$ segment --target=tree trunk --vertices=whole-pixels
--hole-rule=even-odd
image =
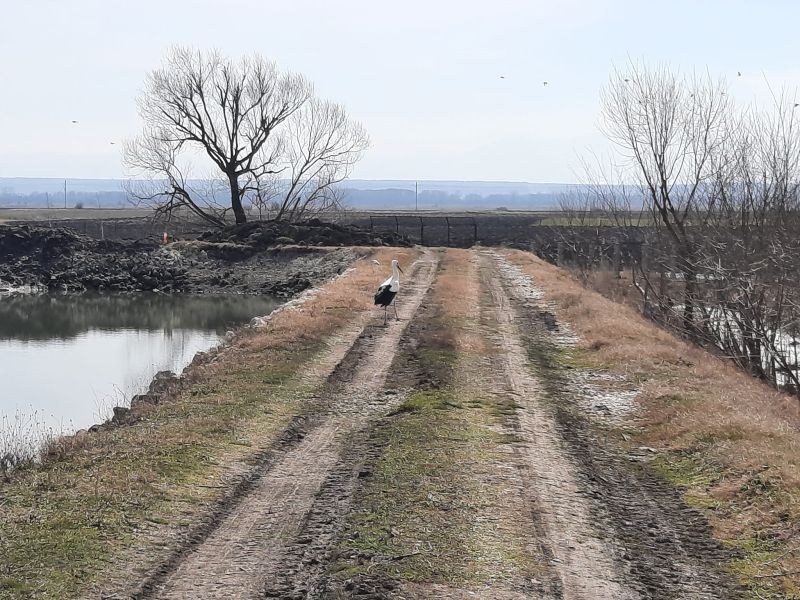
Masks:
[[[247,218],[242,206],[241,199],[241,193],[238,182],[238,176],[229,174],[228,177],[230,186],[231,200],[231,204],[235,217],[236,225],[248,222]]]
[[[761,342],[754,334],[746,333],[744,336],[744,344],[746,352],[746,367],[754,376],[763,380],[770,380],[764,369],[761,350]]]
[[[685,331],[693,340],[697,339],[694,317],[694,305],[696,290],[696,276],[694,271],[684,271],[685,287],[684,301],[683,322],[683,326]]]
[[[697,276],[693,254],[690,250],[685,248],[680,251],[679,258],[679,262],[684,279],[684,296],[683,327],[685,332],[692,340],[697,341],[698,339],[694,318],[695,314],[695,302],[697,290]]]

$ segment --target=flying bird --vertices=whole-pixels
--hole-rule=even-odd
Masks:
[[[543,86],[547,86],[548,84],[548,82],[547,81],[543,81]]]
[[[71,121],[73,124],[77,124],[78,122],[77,120],[73,120]]]
[[[625,78],[624,81],[625,83],[629,83],[627,82],[631,81],[627,78]]]
[[[385,310],[384,321],[385,326],[388,316],[388,307],[394,300],[399,290],[399,275],[398,270],[401,274],[402,271],[397,260],[393,259],[391,263],[392,271],[391,276],[382,283],[375,294],[374,299],[374,304],[382,306]],[[395,304],[394,306],[395,316],[399,319]]]
[[[737,76],[739,77],[743,76],[742,75],[740,71],[737,71]]]
[[[502,75],[498,78],[502,79],[505,79],[505,76]]]

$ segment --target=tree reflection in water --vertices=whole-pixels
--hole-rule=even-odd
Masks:
[[[181,371],[197,353],[217,344],[226,330],[270,312],[283,301],[274,298],[250,296],[170,296],[155,294],[95,295],[69,296],[49,295],[0,298],[0,415],[13,415],[20,412],[45,415],[52,426],[69,431],[87,426],[106,417],[112,406],[123,404],[136,394],[145,391],[155,373],[162,370]]]
[[[199,296],[150,294],[110,295],[44,295],[20,295],[0,299],[0,339],[34,340],[69,339],[91,330],[112,330],[129,329],[168,332],[177,329],[188,329],[224,332],[225,328],[245,322],[254,316],[267,314],[282,301],[269,296],[223,296],[219,295]]]

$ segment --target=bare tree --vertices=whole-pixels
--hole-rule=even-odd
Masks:
[[[352,167],[370,143],[362,126],[349,120],[343,107],[333,103],[314,99],[307,103],[288,120],[283,140],[285,153],[287,180],[276,218],[298,219],[312,212],[319,212],[338,207],[340,203],[337,185],[349,175]]]
[[[214,179],[190,181],[186,173],[190,165],[180,163],[180,148],[156,134],[143,134],[127,143],[125,150],[125,159],[128,167],[136,171],[142,179],[129,180],[126,185],[129,196],[155,209],[155,216],[168,220],[182,209],[186,209],[191,213],[216,226],[224,226],[226,215],[231,207],[217,201],[217,183]]]
[[[141,199],[157,201],[162,210],[183,206],[217,226],[223,222],[225,216],[198,197],[199,179],[192,186],[189,171],[192,158],[199,157],[211,164],[214,171],[226,184],[229,200],[226,204],[234,214],[237,224],[247,221],[242,199],[257,188],[259,181],[280,172],[279,159],[281,144],[271,143],[279,126],[301,108],[311,97],[312,87],[301,75],[279,73],[273,63],[257,55],[234,62],[215,52],[206,53],[184,48],[174,48],[167,57],[164,66],[148,75],[143,93],[139,100],[139,111],[145,123],[144,132],[125,148],[126,163],[139,173],[150,178],[150,189],[135,196]]]
[[[655,226],[664,229],[674,245],[679,267],[685,281],[684,328],[690,335],[693,331],[696,275],[695,263],[696,229],[691,226],[699,213],[699,196],[714,173],[713,155],[725,142],[730,130],[727,121],[731,109],[724,83],[703,75],[687,81],[664,67],[650,69],[631,63],[625,73],[615,72],[601,99],[605,132],[631,162],[632,171],[640,182],[646,204],[652,212]]]
[[[714,156],[714,180],[703,193],[703,243],[698,245],[697,262],[699,272],[705,274],[705,296],[701,305],[703,332],[718,346],[722,348],[742,366],[760,378],[789,385],[800,391],[796,344],[791,359],[787,341],[798,337],[788,335],[799,318],[800,287],[800,137],[793,99],[785,94],[775,98],[775,105],[770,112],[747,111],[735,121],[727,145]]]
[[[681,330],[697,341],[719,349],[754,375],[800,393],[800,364],[798,358],[800,319],[800,134],[796,99],[787,93],[774,96],[774,105],[767,111],[737,109],[727,95],[724,84],[707,76],[686,79],[664,68],[649,69],[632,63],[624,72],[615,73],[602,97],[605,132],[616,144],[622,161],[615,178],[638,186],[644,209],[650,211],[652,222],[646,228],[659,282],[652,281],[653,267],[641,265],[633,272],[647,314]],[[584,206],[603,205],[608,211],[624,217],[630,210],[630,201],[618,186],[594,185]]]

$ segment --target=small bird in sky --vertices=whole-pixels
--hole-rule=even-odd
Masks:
[[[502,79],[505,79],[505,76],[502,75],[498,78]]]
[[[800,106],[800,103],[795,103],[794,106],[795,108],[799,106]]]
[[[543,86],[547,86],[548,84],[548,82],[547,81],[543,81]]]
[[[77,124],[78,122],[77,120],[73,120],[71,121],[73,124]]]
[[[110,144],[111,145],[115,145],[115,142],[111,141]]]
[[[627,82],[631,81],[627,78],[625,78],[624,81],[625,83],[629,83]]]
[[[737,76],[739,77],[743,76],[742,75],[741,71],[737,71]]]

